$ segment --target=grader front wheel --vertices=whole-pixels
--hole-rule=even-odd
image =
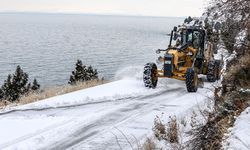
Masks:
[[[156,64],[152,63],[147,63],[144,68],[143,77],[143,79],[145,87],[151,88],[155,88],[157,85],[158,80],[157,73],[157,68]]]
[[[198,88],[198,75],[194,70],[193,68],[188,68],[186,74],[186,87],[188,92],[196,92]]]

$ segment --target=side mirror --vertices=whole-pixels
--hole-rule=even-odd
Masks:
[[[156,54],[160,54],[160,50],[158,50],[160,49],[156,50]]]
[[[175,32],[177,32],[177,27],[175,26],[173,30]]]

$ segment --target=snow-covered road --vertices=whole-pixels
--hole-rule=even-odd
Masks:
[[[168,79],[164,79],[160,81],[156,89],[146,89],[141,80],[134,78],[126,78],[120,80],[95,87],[51,98],[45,100],[30,104],[0,111],[0,149],[47,149],[120,149],[121,146],[124,149],[131,149],[131,146],[135,148],[138,142],[141,142],[151,135],[154,118],[158,115],[172,116],[183,117],[192,112],[195,107],[199,107],[205,104],[208,98],[213,95],[211,84],[205,83],[205,87],[199,89],[197,93],[187,93],[184,82]]]

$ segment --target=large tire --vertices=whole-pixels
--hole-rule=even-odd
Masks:
[[[202,69],[204,60],[200,58],[197,58],[195,62],[194,66],[199,69],[199,73],[202,73]]]
[[[143,75],[143,80],[145,87],[151,88],[155,88],[157,85],[158,80],[157,73],[157,67],[155,63],[147,63],[144,68]]]
[[[208,62],[207,73],[207,78],[208,82],[215,82],[217,78],[217,74],[216,76],[217,72],[216,69],[216,65],[215,61],[210,61]]]
[[[193,68],[188,68],[186,74],[186,87],[188,92],[196,92],[198,88],[198,75],[194,70]]]

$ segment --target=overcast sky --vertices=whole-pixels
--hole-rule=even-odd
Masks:
[[[133,15],[156,16],[199,16],[202,14],[205,3],[204,0],[0,0],[0,11],[3,12],[8,11],[37,12],[52,12],[75,13],[85,13],[106,14],[110,14]]]

